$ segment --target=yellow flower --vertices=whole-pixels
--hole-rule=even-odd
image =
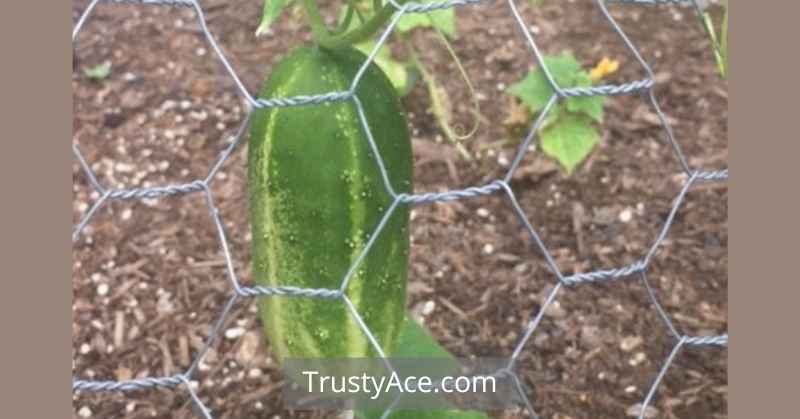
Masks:
[[[595,83],[604,77],[608,75],[612,74],[618,70],[619,66],[619,61],[610,59],[605,57],[590,71],[590,76],[591,80]]]

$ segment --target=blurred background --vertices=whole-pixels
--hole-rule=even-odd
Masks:
[[[155,186],[203,178],[245,118],[247,105],[204,37],[192,9],[99,4],[75,43],[73,65],[74,139],[102,184],[114,188]],[[115,201],[102,207],[73,246],[73,376],[85,380],[116,380],[176,374],[188,368],[232,292],[219,242],[201,193],[141,202]],[[416,193],[480,186],[505,174],[536,113],[520,82],[536,74],[535,60],[505,1],[486,1],[398,31],[382,51],[384,68],[402,93],[414,145]],[[562,161],[536,145],[529,149],[511,185],[530,221],[565,274],[624,266],[642,258],[654,240],[686,178],[654,110],[645,96],[612,96],[602,102],[603,119],[589,118],[590,145],[569,171]],[[417,206],[412,211],[409,308],[451,353],[460,356],[509,356],[531,316],[536,314],[556,281],[502,193],[486,197]],[[523,352],[518,369],[542,418],[604,418],[634,416],[674,342],[637,275],[609,283],[576,286],[561,291]],[[719,75],[708,36],[691,5],[629,6],[609,4],[610,12],[655,71],[655,93],[691,168],[713,171],[727,167],[727,84]],[[693,187],[648,272],[651,285],[682,334],[715,335],[727,332],[727,184],[709,183]],[[263,335],[253,299],[238,302],[194,377],[199,395],[216,418],[338,417],[286,411],[280,402],[282,378]],[[571,57],[596,84],[631,82],[648,76],[593,1],[517,0],[517,6],[545,56]],[[249,91],[255,94],[273,65],[295,46],[310,42],[310,30],[298,2],[292,3],[256,37],[264,6],[260,0],[203,0],[207,25]],[[727,351],[714,348],[686,348],[666,375],[648,415],[660,418],[727,418]],[[212,191],[226,229],[236,271],[243,283],[252,285],[246,175],[247,136],[213,181]],[[199,418],[186,391],[150,390],[124,394],[75,394],[73,418]],[[99,197],[75,161],[73,218],[76,223]],[[337,21],[343,1],[318,2],[331,26]],[[73,22],[77,20],[89,2],[73,1]],[[500,418],[526,417],[521,411],[495,413]],[[709,9],[716,20],[721,14],[721,6],[712,2]]]

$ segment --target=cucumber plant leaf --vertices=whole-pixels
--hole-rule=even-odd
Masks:
[[[566,113],[560,117],[558,122],[541,131],[541,147],[546,154],[556,159],[570,175],[574,171],[575,167],[587,157],[599,139],[599,134],[590,121],[586,116]]]
[[[101,80],[106,78],[110,75],[111,71],[111,62],[105,62],[93,67],[84,69],[84,75],[89,78],[93,80]]]
[[[570,52],[565,51],[558,55],[544,57],[544,63],[548,70],[555,80],[558,85],[565,88],[570,87],[574,87],[578,78],[581,73],[586,74],[577,60]],[[550,86],[548,82],[548,87]]]
[[[264,2],[261,21],[256,31],[256,36],[260,36],[267,32],[267,31],[271,25],[281,14],[286,7],[292,0],[264,0]]]
[[[417,357],[422,358],[443,358],[443,362],[457,362],[453,356],[444,348],[438,344],[430,332],[406,315],[401,331],[390,356],[401,358]],[[453,410],[441,411],[430,411],[417,410],[413,411],[396,411],[389,414],[389,419],[488,419],[487,415],[482,412]],[[358,419],[379,419],[384,411],[373,411],[358,410],[354,413]]]
[[[449,38],[454,39],[458,36],[455,23],[455,12],[454,8],[445,8],[447,9],[436,10],[426,13],[408,13],[403,16],[397,24],[396,30],[401,33],[407,33],[416,28],[435,27],[442,31]],[[419,3],[429,3],[434,0],[424,0]]]
[[[582,113],[592,118],[595,122],[602,123],[603,119],[603,112],[604,98],[601,96],[581,96],[579,97],[570,97],[565,100],[566,107],[569,112]],[[573,87],[589,87],[593,84],[590,78],[584,71],[580,71],[580,73],[575,77]]]
[[[548,114],[540,131],[540,143],[545,154],[557,160],[568,174],[572,173],[577,165],[585,159],[598,141],[599,135],[593,123],[603,123],[604,114],[603,107],[606,100],[603,96],[566,97],[554,105]],[[524,79],[510,86],[505,93],[518,97],[534,113],[541,112],[555,93],[542,67],[528,73]],[[563,88],[588,87],[593,86],[593,80],[571,53],[565,52],[559,55],[543,57],[544,65],[557,85]]]
[[[601,123],[603,122],[603,109],[604,101],[601,96],[587,96],[583,97],[571,97],[566,100],[566,107],[569,112],[578,113],[582,113],[589,117],[596,122]]]
[[[407,63],[396,60],[392,57],[390,50],[386,45],[383,45],[374,58],[374,62],[386,75],[389,79],[399,95],[404,96],[412,90],[417,78],[417,72],[412,66]],[[368,40],[353,46],[368,56],[376,45],[375,40]]]
[[[519,98],[535,113],[543,109],[555,92],[541,67],[529,72],[524,79],[510,86],[506,92]],[[571,53],[565,52],[560,55],[544,57],[544,63],[556,83],[562,87],[585,87],[591,85],[591,80]],[[577,103],[582,101],[571,101],[569,99],[583,99],[585,98],[568,98],[567,102],[573,102],[571,106],[590,108],[589,104]]]
[[[553,94],[553,89],[551,88],[542,72],[538,71],[532,71],[522,80],[512,85],[506,89],[507,93],[517,97],[526,105],[527,105],[532,113],[537,113],[544,109]]]

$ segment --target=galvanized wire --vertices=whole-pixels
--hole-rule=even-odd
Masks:
[[[728,169],[708,171],[691,168],[664,114],[657,103],[654,91],[656,83],[652,70],[609,12],[605,3],[634,4],[692,4],[699,12],[703,6],[695,0],[595,0],[599,10],[645,71],[647,78],[619,84],[587,87],[559,86],[545,65],[534,35],[528,28],[518,10],[514,0],[506,0],[510,12],[553,90],[554,94],[532,124],[506,174],[501,178],[484,185],[436,193],[398,194],[392,189],[387,171],[372,135],[362,104],[356,94],[356,88],[362,76],[403,15],[487,3],[489,0],[451,0],[422,3],[389,1],[396,9],[394,16],[354,78],[347,92],[320,92],[314,95],[277,98],[256,98],[249,93],[222,51],[208,27],[199,0],[92,0],[75,24],[72,36],[73,45],[87,20],[100,2],[122,4],[182,7],[193,9],[203,35],[226,70],[249,108],[230,145],[222,152],[205,177],[180,184],[138,188],[108,189],[98,179],[77,145],[73,146],[73,153],[88,181],[99,197],[73,228],[73,244],[101,207],[113,200],[141,200],[196,193],[203,194],[220,243],[232,291],[203,346],[184,373],[166,377],[150,377],[119,381],[106,381],[73,379],[73,392],[127,392],[159,388],[184,388],[202,416],[207,419],[214,419],[211,413],[189,382],[199,364],[217,338],[235,303],[244,298],[313,298],[343,301],[376,352],[385,358],[381,347],[346,294],[347,284],[360,263],[367,254],[396,208],[401,205],[416,205],[437,202],[448,202],[498,193],[505,195],[522,225],[542,255],[555,277],[555,285],[526,326],[510,357],[508,365],[497,373],[510,375],[529,415],[538,418],[534,406],[514,368],[534,332],[557,295],[566,287],[620,280],[638,274],[659,316],[676,342],[642,402],[639,418],[643,418],[663,378],[683,347],[728,347],[728,335],[710,336],[690,336],[680,332],[660,303],[647,279],[647,270],[653,257],[667,236],[688,191],[700,182],[726,182],[728,177]],[[313,289],[290,286],[264,287],[244,287],[236,275],[222,220],[214,201],[210,186],[221,167],[239,145],[254,110],[261,108],[311,106],[324,103],[349,101],[354,104],[385,186],[393,201],[369,240],[344,277],[339,289]],[[567,275],[562,273],[517,200],[510,182],[546,116],[559,100],[576,96],[608,96],[638,94],[650,102],[664,130],[664,136],[687,178],[651,246],[643,257],[628,266]],[[382,416],[387,417],[391,412],[391,406]]]

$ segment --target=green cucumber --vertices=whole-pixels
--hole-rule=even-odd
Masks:
[[[253,117],[248,154],[248,193],[252,229],[253,271],[257,285],[339,289],[345,275],[392,204],[392,198],[386,190],[353,101],[257,110]],[[279,362],[287,358],[375,357],[376,353],[341,299],[332,300],[273,296],[259,298],[260,316],[271,346]],[[387,355],[403,325],[409,248],[408,206],[399,204],[348,284],[346,294]],[[375,64],[370,64],[355,92],[362,105],[375,142],[387,170],[391,185],[396,193],[410,193],[412,189],[412,154],[406,119],[400,101],[390,81]],[[267,99],[346,91],[367,56],[353,49],[331,51],[315,47],[299,47],[277,65],[258,96]]]

